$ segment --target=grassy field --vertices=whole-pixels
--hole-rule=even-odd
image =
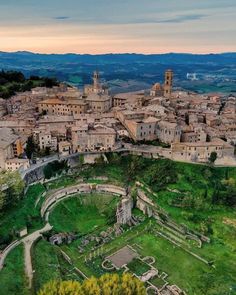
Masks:
[[[23,245],[19,245],[14,249],[12,251],[6,259],[5,262],[5,266],[1,272],[0,273],[0,294],[7,295],[13,295],[17,294],[22,295],[29,295],[29,293],[27,289],[27,280],[25,276],[24,267],[24,262]]]
[[[13,239],[17,238],[16,232],[26,226],[28,227],[28,231],[32,232],[33,231],[43,226],[43,223],[40,216],[40,211],[38,207],[35,207],[35,203],[37,199],[46,189],[40,184],[36,185],[30,186],[26,194],[23,199],[19,202],[17,206],[13,206],[4,212],[0,219],[0,236],[5,237],[11,235]]]
[[[80,234],[85,234],[94,230],[98,228],[100,229],[107,226],[110,223],[114,222],[115,212],[116,207],[118,200],[118,198],[111,195],[92,194],[90,195],[78,195],[78,197],[74,197],[61,202],[55,207],[50,216],[49,220],[55,231],[62,232],[68,232],[72,231],[82,233]]]
[[[63,280],[77,280],[81,281],[82,279],[75,271],[71,265],[63,259],[59,247],[53,246],[48,242],[44,240],[40,240],[34,245],[32,253],[33,253],[33,264],[35,271],[33,281],[34,291],[37,292],[44,284],[50,280],[60,279]]]
[[[104,246],[104,251],[103,258],[94,258],[91,262],[87,263],[84,262],[84,257],[89,255],[89,250],[83,255],[79,254],[77,247],[77,242],[75,242],[70,245],[65,245],[61,248],[72,258],[73,263],[88,276],[94,275],[98,276],[105,272],[101,268],[101,264],[105,257],[115,252],[119,249],[128,244],[133,246],[141,256],[154,256],[156,261],[154,265],[159,271],[159,273],[165,272],[169,275],[167,280],[172,284],[176,284],[180,287],[187,291],[187,294],[201,295],[204,294],[226,294],[224,293],[234,282],[234,266],[229,269],[233,272],[222,272],[223,276],[219,275],[220,269],[217,265],[216,269],[215,269],[205,264],[201,261],[177,247],[168,241],[162,238],[154,236],[154,235],[144,230],[149,221],[147,219],[144,223],[136,227],[132,231],[128,231],[123,234]],[[149,269],[144,265],[140,265],[135,259],[127,266],[134,272],[140,275],[142,273]],[[222,290],[218,293],[219,288],[217,288],[218,284],[221,284]],[[208,280],[210,280],[212,285],[208,286]],[[203,290],[207,290],[208,287],[208,293],[203,293]],[[201,254],[208,254],[203,251]],[[202,276],[202,280],[198,279]]]
[[[33,283],[35,291],[36,290],[38,290],[42,285],[50,280],[56,279],[60,279],[60,273],[59,266],[58,255],[56,247],[52,247],[48,242],[41,240],[35,244],[33,248],[32,255],[33,253],[33,263],[35,271],[34,279]]]
[[[148,271],[149,269],[150,271],[150,267],[144,262],[139,259],[133,259],[127,266],[131,272],[132,272],[139,276]]]

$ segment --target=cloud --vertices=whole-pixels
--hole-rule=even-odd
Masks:
[[[70,17],[68,16],[57,16],[55,17],[52,18],[58,20],[63,20],[70,19]]]
[[[129,18],[125,16],[121,17],[112,17],[108,15],[104,17],[88,17],[86,16],[78,18],[74,18],[75,22],[77,22],[87,24],[98,24],[119,25],[125,25],[132,24],[130,25],[141,24],[151,24],[174,23],[172,24],[183,23],[198,20],[200,20],[209,16],[208,14],[187,14],[183,15],[176,15],[172,17],[168,16],[166,16],[160,17],[159,15],[155,16],[150,16],[148,15],[145,17],[140,18],[134,17],[133,18],[129,16]]]
[[[166,19],[158,21],[156,22],[163,23],[183,23],[189,21],[198,20],[203,18],[207,16],[208,15],[200,14],[192,14],[190,15],[182,15],[174,17],[175,18]]]
[[[144,24],[153,23],[184,23],[190,21],[199,20],[205,17],[207,17],[207,15],[203,14],[192,14],[188,15],[182,15],[176,16],[172,18],[160,19],[153,19],[155,18],[149,19],[140,19],[134,20],[131,22],[129,23],[141,23],[139,24],[144,23]]]

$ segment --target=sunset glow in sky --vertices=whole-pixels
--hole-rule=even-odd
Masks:
[[[0,0],[0,51],[15,51],[24,50],[43,53],[65,53],[69,52],[80,53],[121,53],[125,52],[148,53],[179,52],[205,53],[212,52],[229,52],[236,51],[236,0],[112,0],[43,0],[39,1],[31,0]]]

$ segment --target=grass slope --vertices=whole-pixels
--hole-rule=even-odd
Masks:
[[[0,273],[0,294],[7,295],[13,295],[17,294],[22,295],[28,295],[29,293],[27,289],[27,280],[25,276],[24,267],[24,258],[23,245],[19,245],[14,249],[12,251],[6,259],[5,262],[5,266]]]
[[[37,199],[45,190],[41,183],[36,185],[30,186],[26,194],[22,200],[16,205],[18,206],[13,206],[7,210],[3,213],[0,219],[0,237],[8,236],[11,235],[13,239],[17,238],[16,231],[21,229],[26,226],[28,227],[28,230],[32,232],[36,229],[40,228],[43,224],[42,219],[41,221],[40,211],[38,207],[35,208],[35,203]]]

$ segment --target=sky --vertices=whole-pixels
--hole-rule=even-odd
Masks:
[[[39,0],[0,0],[0,51],[29,51],[41,53],[87,53],[91,54],[114,53],[142,53],[146,54],[155,53],[178,52],[205,53],[230,52],[236,52],[236,0]]]

